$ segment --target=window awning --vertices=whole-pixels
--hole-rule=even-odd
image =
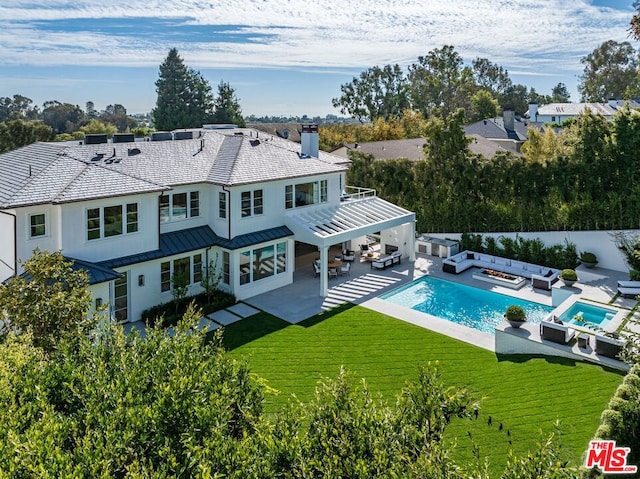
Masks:
[[[415,222],[415,213],[411,212],[386,201],[378,197],[368,197],[368,198],[344,201],[338,206],[332,206],[324,208],[306,208],[288,213],[285,219],[285,224],[296,235],[296,240],[301,241],[321,247],[328,246],[393,227]]]

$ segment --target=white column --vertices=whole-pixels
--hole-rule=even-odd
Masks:
[[[416,257],[415,246],[415,221],[413,221],[409,224],[411,225],[410,230],[410,237],[408,238],[409,248],[410,246],[409,252],[410,250],[409,257],[410,261],[415,261]]]
[[[328,296],[328,247],[322,246],[324,247],[320,247],[320,267],[321,271],[320,276],[320,296],[324,297]]]

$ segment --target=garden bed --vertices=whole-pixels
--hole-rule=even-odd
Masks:
[[[196,307],[202,310],[202,314],[206,315],[233,305],[237,302],[235,296],[221,291],[216,291],[209,299],[204,293],[184,299],[177,309],[175,301],[159,304],[142,312],[141,318],[144,323],[150,326],[157,325],[158,319],[162,318],[162,326],[167,327],[176,325],[183,316],[190,304],[194,302]]]

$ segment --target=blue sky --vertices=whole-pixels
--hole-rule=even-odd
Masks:
[[[39,105],[50,99],[84,106],[92,100],[99,111],[116,102],[125,106],[130,113],[149,112],[156,102],[155,83],[160,65],[170,48],[176,47],[188,66],[200,71],[215,90],[221,79],[232,84],[245,115],[313,115],[340,114],[331,106],[331,99],[340,95],[340,86],[371,66],[397,63],[405,67],[433,49],[452,44],[467,62],[481,56],[507,68],[512,79],[547,94],[560,81],[567,85],[574,101],[578,101],[577,84],[583,69],[580,60],[606,40],[629,41],[627,30],[632,11],[631,0],[357,0],[349,2],[342,0],[134,0],[42,0],[36,1],[0,0],[0,96],[25,95]]]

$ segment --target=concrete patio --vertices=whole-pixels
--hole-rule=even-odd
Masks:
[[[315,276],[312,265],[315,255],[308,255],[297,258],[293,284],[249,299],[244,302],[294,324],[346,302],[354,303],[399,319],[458,339],[492,351],[496,351],[496,336],[478,331],[379,299],[380,295],[425,275],[429,275],[512,296],[552,306],[570,296],[580,297],[626,309],[630,312],[636,304],[635,299],[619,297],[610,303],[616,292],[617,281],[627,279],[627,273],[599,268],[591,269],[578,267],[579,282],[572,288],[565,287],[558,281],[550,291],[534,289],[529,281],[520,289],[514,290],[507,287],[479,281],[473,278],[474,268],[457,275],[442,272],[442,258],[417,253],[415,263],[407,262],[382,270],[371,269],[369,262],[360,262],[358,257],[353,264],[349,276],[343,275],[329,281],[328,297],[321,297],[318,293],[319,278]],[[594,362],[624,370],[625,365],[619,361],[599,357],[591,350],[581,350],[575,344],[563,345],[541,341],[537,325],[529,324],[520,331],[510,328],[506,323],[498,328],[498,334],[513,334],[517,338],[532,342],[519,351],[526,353],[556,355]],[[629,328],[640,329],[640,316],[627,324]]]

